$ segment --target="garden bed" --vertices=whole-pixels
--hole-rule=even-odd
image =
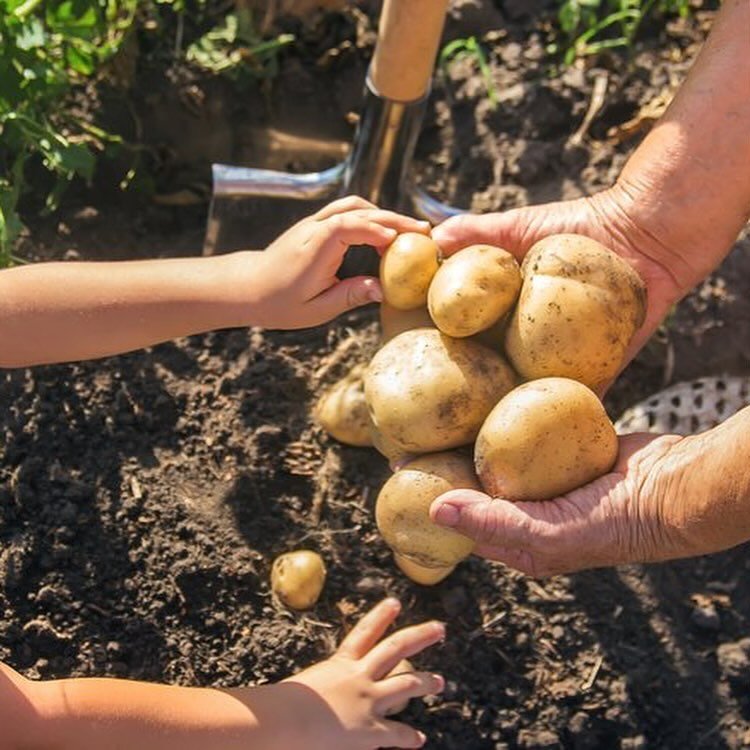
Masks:
[[[595,571],[538,581],[475,558],[433,589],[415,587],[396,570],[373,522],[374,499],[389,471],[375,451],[343,447],[321,433],[309,416],[318,389],[373,352],[377,338],[374,308],[304,332],[228,331],[199,336],[99,362],[0,373],[0,658],[30,677],[105,675],[196,685],[243,685],[276,680],[328,654],[345,629],[384,594],[396,594],[404,602],[403,624],[433,617],[448,622],[448,641],[419,657],[418,663],[447,676],[443,696],[412,704],[405,716],[428,734],[431,750],[499,750],[503,748],[721,749],[750,746],[750,703],[730,685],[717,659],[717,648],[747,635],[750,622],[750,558],[747,547],[691,561]],[[614,54],[552,76],[545,50],[544,20],[552,3],[505,1],[502,12],[489,3],[454,3],[445,39],[476,34],[490,51],[496,107],[472,59],[456,60],[436,82],[414,167],[424,188],[467,209],[487,211],[590,193],[609,184],[695,56],[712,16],[704,12],[645,33],[630,59]],[[145,143],[165,157],[156,185],[161,198],[204,179],[210,158],[236,158],[251,134],[272,128],[343,142],[348,141],[372,38],[367,21],[345,12],[307,29],[269,88],[249,87],[239,99],[228,84],[190,79],[149,86],[149,96],[129,95]],[[750,242],[743,238],[720,269],[677,307],[661,334],[625,372],[607,399],[611,415],[668,383],[700,375],[747,372],[750,342]],[[199,253],[206,204],[120,201],[106,191],[78,190],[54,218],[32,220],[22,251],[33,258],[110,259]],[[330,576],[319,605],[307,615],[293,615],[272,602],[268,581],[271,559],[280,552],[303,546],[321,551]],[[607,78],[605,99],[586,133],[571,142],[589,106],[596,79]],[[318,167],[299,157],[273,166]],[[139,75],[154,75],[144,63]]]

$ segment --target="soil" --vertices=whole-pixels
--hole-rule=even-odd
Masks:
[[[375,310],[362,310],[324,327],[303,332],[223,331],[97,362],[0,372],[0,658],[30,677],[105,675],[192,685],[235,686],[274,681],[328,654],[345,629],[386,592],[404,602],[403,624],[433,617],[449,622],[448,642],[420,656],[418,664],[445,674],[449,685],[442,697],[413,703],[403,716],[427,732],[431,750],[570,749],[732,749],[750,746],[749,662],[750,566],[748,546],[690,561],[594,571],[539,581],[475,558],[433,589],[418,588],[398,573],[373,523],[373,502],[389,468],[375,451],[340,446],[315,427],[309,413],[318,389],[375,350]],[[651,121],[638,113],[682,79],[710,23],[711,11],[646,30],[631,59],[614,53],[552,76],[544,50],[552,2],[453,2],[445,39],[474,34],[485,40],[499,103],[493,110],[482,77],[467,58],[438,75],[414,167],[424,187],[459,206],[485,211],[590,193],[610,183]],[[139,63],[136,84],[128,97],[145,143],[161,160],[154,174],[158,200],[204,179],[211,158],[233,158],[254,128],[289,130],[339,143],[352,137],[346,114],[355,110],[372,40],[372,21],[350,9],[307,26],[271,87],[251,87],[239,98],[227,84],[190,78],[158,82],[147,62]],[[747,373],[750,341],[750,242],[742,238],[721,268],[681,303],[658,336],[622,376],[606,401],[612,415],[666,384],[704,374]],[[32,230],[21,251],[34,258],[109,259],[199,253],[206,203],[113,198],[106,171],[97,190],[73,192],[53,218],[26,217]],[[313,612],[295,615],[272,601],[267,580],[274,555],[301,546],[321,551],[331,571],[323,596]],[[596,77],[607,75],[605,102],[578,146],[569,144],[587,109]],[[285,166],[315,168],[300,155]],[[622,124],[634,120],[634,135],[625,135]],[[191,90],[198,110],[183,103]]]

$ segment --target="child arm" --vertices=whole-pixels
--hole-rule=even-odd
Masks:
[[[442,691],[442,677],[420,672],[388,676],[397,663],[444,638],[444,627],[435,622],[412,626],[382,638],[399,613],[398,601],[386,600],[369,612],[352,630],[333,656],[278,684],[252,688],[218,689],[159,685],[123,680],[88,678],[35,682],[25,679],[6,666],[0,665],[0,750],[85,750],[147,748],[157,750],[294,750],[327,750],[344,746],[349,750],[374,750],[379,747],[418,748],[424,744],[424,735],[403,723],[386,718],[394,707],[408,699]]]
[[[351,196],[335,202],[293,226],[263,252],[244,251],[216,257],[101,263],[41,263],[0,271],[0,367],[16,367],[98,358],[141,348],[179,337],[217,329],[257,325],[273,328],[296,328],[318,325],[347,310],[380,299],[379,281],[365,276],[339,281],[336,274],[348,245],[370,244],[381,250],[401,231],[429,232],[428,224],[377,208],[362,199]]]

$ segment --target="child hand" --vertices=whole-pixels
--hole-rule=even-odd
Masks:
[[[425,735],[405,724],[385,718],[391,709],[408,699],[442,692],[445,683],[441,676],[425,672],[407,673],[386,677],[401,660],[409,657],[442,640],[446,634],[442,623],[430,622],[402,629],[381,640],[387,629],[394,621],[400,611],[399,601],[387,598],[369,612],[350,632],[332,657],[288,679],[274,687],[280,689],[289,722],[294,721],[303,733],[285,747],[309,750],[331,750],[338,748],[349,750],[374,750],[378,748],[421,748],[426,740]]]
[[[378,278],[361,276],[340,280],[336,275],[349,245],[371,245],[381,252],[400,232],[430,233],[429,223],[384,210],[357,196],[349,196],[331,203],[313,215],[298,222],[272,243],[264,252],[255,254],[257,261],[250,284],[257,300],[257,314],[253,323],[272,328],[290,329],[319,325],[348,310],[370,303],[382,301],[382,294]]]

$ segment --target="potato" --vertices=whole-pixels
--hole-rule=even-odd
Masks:
[[[323,429],[337,440],[348,445],[363,447],[372,446],[371,425],[368,408],[364,395],[363,385],[364,365],[359,365],[352,369],[349,374],[332,386],[319,400],[314,410],[314,417]]]
[[[478,489],[479,485],[470,458],[457,452],[443,452],[419,457],[411,461],[390,477],[381,490],[376,501],[376,523],[386,542],[396,554],[420,566],[430,568],[450,568],[469,555],[475,546],[472,540],[450,529],[441,528],[432,522],[429,516],[429,508],[435,498],[452,489]]]
[[[514,501],[551,499],[586,484],[610,470],[617,458],[618,442],[614,428],[597,396],[586,386],[574,380],[563,378],[544,378],[526,383],[513,390],[500,401],[487,418],[477,437],[474,456],[477,473],[485,490],[494,497],[503,497]]]
[[[440,250],[438,246],[430,237],[417,233],[403,233],[397,237],[385,251],[380,262],[380,278],[385,300],[392,306],[401,310],[409,310],[425,306],[430,283],[438,268]]]
[[[455,568],[455,565],[446,567],[425,567],[404,556],[394,553],[394,560],[398,568],[409,578],[416,583],[425,586],[429,586],[437,584],[451,574]]]
[[[548,237],[536,243],[527,254],[522,266],[524,279],[518,303],[511,319],[506,337],[506,353],[516,370],[527,379],[555,376],[572,378],[596,389],[615,376],[622,365],[625,351],[634,334],[643,323],[646,309],[646,288],[636,271],[624,260],[596,241],[580,235],[562,234]]]
[[[308,609],[315,605],[322,591],[326,577],[326,570],[323,560],[317,553],[307,550],[297,550],[280,555],[273,562],[271,574],[271,584],[273,593],[278,597],[280,601],[291,609],[302,610]]]
[[[413,457],[413,454],[407,451],[395,444],[387,438],[373,425],[371,420],[370,435],[373,447],[382,455],[386,458],[391,466]]]
[[[521,272],[516,260],[509,252],[497,247],[479,244],[467,247],[446,259],[436,272],[428,291],[428,306],[431,317],[438,329],[449,336],[458,337],[467,337],[489,328],[499,321],[514,305],[521,287]]]
[[[501,355],[473,341],[448,337],[433,329],[416,329],[401,334],[387,343],[376,354],[365,372],[365,395],[374,425],[387,441],[407,453],[422,454],[460,446],[473,442],[483,421],[496,402],[515,385],[515,375]]]
[[[383,301],[380,307],[381,341],[385,343],[404,331],[425,327],[435,327],[427,307],[420,307],[410,310],[400,310]]]

